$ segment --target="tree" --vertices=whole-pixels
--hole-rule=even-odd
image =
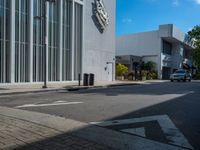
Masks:
[[[192,54],[192,58],[197,68],[197,71],[200,72],[200,25],[195,26],[191,31],[188,32],[188,33],[190,37],[194,42],[195,49],[193,50]]]
[[[116,68],[116,72],[117,76],[124,76],[127,72],[128,74],[128,67],[126,67],[126,66],[122,64],[118,64]]]
[[[146,70],[150,72],[154,70],[155,70],[155,68],[156,64],[152,61],[148,61],[148,62],[143,64],[145,65],[143,66],[145,70]]]
[[[191,39],[193,39],[195,43],[194,42],[195,46],[195,47],[200,48],[200,25],[195,26],[191,31],[188,32],[188,33]]]

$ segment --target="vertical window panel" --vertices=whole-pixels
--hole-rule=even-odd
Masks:
[[[49,27],[48,34],[49,32],[48,39],[49,44],[48,51],[48,77],[49,81],[58,81],[59,79],[59,44],[58,38],[59,40],[59,28],[58,30],[59,19],[58,21],[59,16],[58,1],[54,2],[56,3],[49,3],[49,20],[48,25],[49,23]]]
[[[83,13],[82,10],[82,5],[75,3],[75,16],[74,20],[75,18],[74,29],[74,80],[78,80],[78,74],[81,74],[82,72],[82,17]]]
[[[44,81],[44,56],[45,58],[44,53],[44,21],[41,17],[41,19],[34,19],[33,26],[33,61],[33,82],[39,82]],[[33,8],[34,8],[33,14],[34,18],[36,16],[43,16],[44,5],[44,0],[34,0],[34,4]]]
[[[10,58],[9,41],[9,24],[10,11],[9,0],[0,0],[0,83],[6,83],[10,82]]]
[[[16,0],[15,16],[16,20],[15,25],[15,38],[16,42],[15,47],[15,82],[28,82],[29,80],[28,76],[29,72],[29,59],[28,40],[28,11],[29,1],[25,0]]]
[[[72,58],[72,47],[71,45],[72,37],[71,33],[72,35],[71,29],[72,31],[72,2],[69,0],[64,0],[63,3],[63,15],[62,19],[63,31],[63,42],[62,48],[63,46],[63,50],[62,54],[63,54],[62,58],[63,64],[62,77],[64,81],[68,81],[72,80]]]

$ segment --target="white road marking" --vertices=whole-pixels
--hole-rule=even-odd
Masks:
[[[66,101],[56,101],[53,103],[66,103]]]
[[[137,135],[142,137],[146,137],[145,130],[145,128],[143,127],[139,128],[132,128],[130,129],[131,128],[127,129],[120,130],[123,132],[124,132]]]
[[[116,120],[101,122],[91,122],[91,124],[94,124],[102,127],[118,125],[122,125],[138,123],[145,122],[154,121],[158,121],[159,124],[166,137],[169,141],[169,143],[175,145],[191,149],[194,149],[189,143],[185,137],[174,124],[171,120],[167,115],[160,115],[158,116],[153,116],[137,118],[128,119],[120,120]]]
[[[84,102],[63,102],[59,101],[58,103],[58,101],[53,103],[47,104],[27,104],[23,105],[14,107],[17,108],[21,108],[36,107],[41,107],[52,106],[67,105],[71,105],[80,104]]]

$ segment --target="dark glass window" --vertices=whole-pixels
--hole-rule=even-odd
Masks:
[[[45,55],[44,50],[44,19],[34,19],[33,24],[33,59],[33,81],[36,82],[40,82],[44,80],[44,60]],[[34,0],[33,5],[33,16],[43,16],[44,6],[43,0]]]
[[[29,57],[28,42],[28,38],[29,34],[28,29],[28,20],[29,10],[28,12],[29,1],[27,0],[16,0],[15,3],[15,41],[16,39],[15,46],[15,82],[28,82],[29,80],[29,75],[28,77],[29,71]]]
[[[82,5],[80,5],[77,3],[75,3],[75,14],[74,17],[75,15],[74,31],[75,29],[74,34],[74,80],[78,80],[78,74],[81,74],[82,72],[82,20],[83,22],[82,13]]]
[[[71,39],[71,34],[72,26],[71,28],[72,20],[72,2],[69,0],[64,0],[63,3],[63,18],[62,16],[63,33],[62,38],[63,42],[62,49],[63,47],[62,62],[63,60],[62,67],[63,67],[62,78],[64,81],[71,80],[72,80],[72,58]]]
[[[163,42],[163,53],[166,54],[171,55],[172,53],[172,44],[168,42],[164,41]]]
[[[10,58],[9,41],[9,22],[10,13],[9,6],[9,1],[11,0],[0,0],[0,83],[5,83],[10,82]]]

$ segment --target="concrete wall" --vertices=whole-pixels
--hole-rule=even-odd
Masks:
[[[184,33],[178,28],[174,25],[173,26],[173,37],[181,42],[183,42],[183,43],[187,41],[185,41],[186,39],[186,34]]]
[[[160,54],[160,43],[158,42],[160,39],[157,31],[154,31],[150,32],[140,33],[129,35],[118,36],[116,42],[116,54],[117,56],[122,55],[135,55],[139,56],[150,55],[158,55],[159,52]]]
[[[159,37],[172,37],[173,29],[173,25],[172,24],[169,24],[165,25],[160,25],[159,28],[158,33],[159,31]]]
[[[93,15],[93,8],[94,0],[85,0],[84,18],[85,22],[84,23],[84,38],[83,36],[84,41],[83,60],[83,73],[94,73],[96,77],[96,80],[106,80],[108,79],[108,75],[106,70],[107,62],[113,62],[113,68],[115,65],[114,59],[115,57],[115,32],[116,12],[116,0],[104,0],[105,7],[110,19],[109,25],[104,33],[100,33],[97,27],[96,26],[94,21],[92,17]],[[114,76],[114,70],[113,72],[113,78]]]

